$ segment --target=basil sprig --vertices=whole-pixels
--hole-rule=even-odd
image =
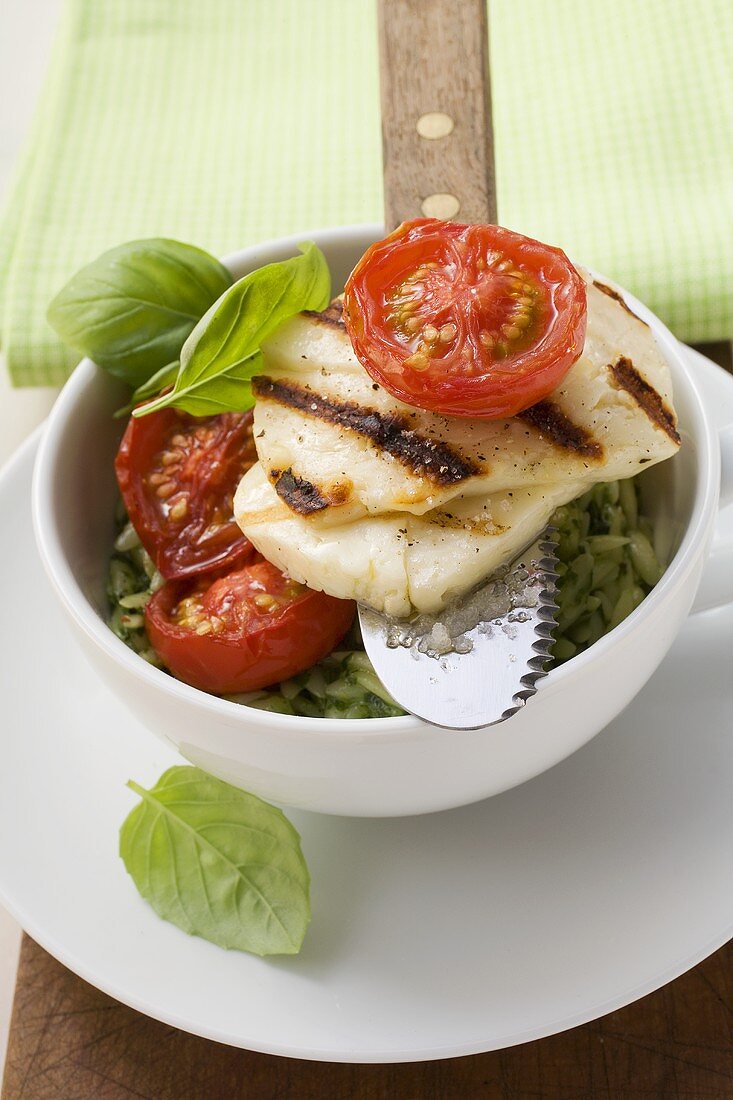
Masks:
[[[136,409],[133,415],[137,417],[168,406],[175,406],[195,416],[205,416],[228,411],[244,411],[254,404],[249,380],[261,370],[260,346],[286,319],[303,310],[322,310],[329,303],[331,282],[328,265],[321,251],[311,241],[299,246],[302,254],[287,260],[267,265],[252,272],[231,286],[205,314],[188,337],[181,351],[179,372],[171,391]]]
[[[298,833],[279,809],[192,766],[176,766],[166,771],[150,791],[131,781],[127,784],[143,799],[129,815],[120,829],[120,855],[138,890],[160,917],[217,945],[261,955],[296,954],[300,950],[311,916],[309,896],[310,877],[301,849]]]
[[[78,271],[51,302],[47,315],[50,324],[67,344],[134,388],[141,386],[160,370],[178,359],[184,342],[206,311],[232,284],[231,274],[220,262],[203,250],[175,240],[154,238],[129,242],[109,250]]]

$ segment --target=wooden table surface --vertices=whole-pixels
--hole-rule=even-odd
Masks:
[[[122,1100],[131,1096],[161,1100],[212,1100],[251,1097],[257,1100],[374,1100],[393,1097],[407,1100],[469,1100],[473,1097],[554,1100],[644,1098],[663,1100],[733,1100],[733,942],[687,974],[633,1005],[566,1033],[504,1051],[436,1062],[399,1065],[352,1066],[291,1060],[224,1047],[151,1020],[119,1004],[73,975],[25,935],[22,946],[1,1100]],[[733,371],[730,343],[701,346],[700,351]]]
[[[733,1096],[733,943],[724,948],[674,983],[634,1004],[594,1022],[550,1038],[504,1051],[434,1062],[397,1065],[339,1065],[286,1059],[229,1048],[197,1038],[141,1016],[79,980],[27,937],[23,943],[2,1100],[211,1100],[245,1097],[257,1100],[463,1100],[500,1098],[558,1100],[642,1098],[650,1100],[719,1100]]]

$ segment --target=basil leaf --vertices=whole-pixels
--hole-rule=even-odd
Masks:
[[[112,418],[117,419],[130,414],[137,405],[146,400],[156,396],[163,390],[174,384],[181,363],[177,360],[164,366],[134,391],[128,404],[115,411]]]
[[[279,809],[192,766],[170,767],[149,792],[131,780],[128,784],[143,800],[129,815],[120,829],[120,854],[138,890],[159,916],[187,932],[226,948],[233,948],[261,955],[298,953],[310,919],[309,876],[298,834]]]
[[[330,273],[324,256],[314,243],[300,245],[301,255],[257,269],[230,287],[202,318],[186,341],[181,352],[181,366],[173,391],[135,411],[136,417],[164,407],[175,406],[197,417],[228,411],[243,411],[253,406],[250,381],[261,369],[259,350],[262,344],[286,319],[303,310],[322,310],[330,299]]]
[[[231,275],[221,263],[205,251],[174,240],[154,238],[126,243],[108,251],[76,273],[51,302],[47,314],[49,322],[66,344],[134,387],[138,387],[164,366],[178,359],[183,344],[201,317],[232,283]]]

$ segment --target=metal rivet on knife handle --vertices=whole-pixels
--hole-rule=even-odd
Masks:
[[[445,220],[451,219],[457,215],[461,207],[460,201],[455,195],[447,193],[437,193],[428,196],[422,201],[421,206],[422,213],[427,217],[432,217]]]
[[[454,120],[447,114],[440,112],[430,112],[421,115],[416,124],[416,130],[421,137],[427,140],[437,140],[449,136],[454,130]]]

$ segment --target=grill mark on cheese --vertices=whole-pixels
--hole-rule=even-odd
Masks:
[[[638,371],[628,357],[622,357],[614,364],[610,365],[608,369],[614,384],[631,395],[641,409],[653,423],[667,434],[669,438],[678,445],[682,442],[677,428],[675,415],[665,404],[661,396]]]
[[[343,304],[342,300],[337,298],[333,300],[325,310],[321,311],[313,311],[309,310],[303,311],[305,315],[321,323],[339,328],[344,328],[343,313]]]
[[[633,317],[647,328],[648,326],[645,321],[632,311],[623,297],[614,289],[594,279],[593,285],[602,293],[616,301],[629,315]]]
[[[537,429],[544,437],[561,449],[578,455],[585,458],[600,459],[603,455],[603,448],[586,429],[574,423],[559,407],[549,400],[542,400],[518,415],[517,419]]]
[[[408,417],[393,413],[382,413],[375,409],[361,406],[353,402],[336,400],[289,382],[282,382],[260,375],[252,380],[253,392],[257,398],[271,400],[311,417],[350,431],[370,440],[376,447],[389,454],[417,474],[440,486],[453,485],[484,472],[484,467],[464,456],[450,445],[420,434],[411,428]]]
[[[292,468],[284,470],[271,469],[269,477],[278,495],[291,510],[302,516],[309,516],[324,510],[331,506],[345,503],[349,495],[349,488],[341,485],[325,489],[293,473]]]

